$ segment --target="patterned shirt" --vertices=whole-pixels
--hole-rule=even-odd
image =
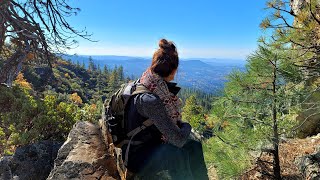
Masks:
[[[164,105],[159,97],[153,94],[147,93],[143,93],[145,94],[140,94],[136,99],[136,106],[138,113],[145,117],[150,119],[153,120],[154,124],[157,128],[163,135],[166,138],[167,142],[178,147],[182,147],[186,142],[189,136],[191,131],[191,127],[189,123],[184,123],[183,121],[179,127],[177,127],[169,117],[167,113]]]

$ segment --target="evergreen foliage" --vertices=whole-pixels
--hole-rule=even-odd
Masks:
[[[276,171],[280,172],[278,152],[279,136],[292,137],[295,135],[294,128],[297,124],[296,118],[301,108],[301,100],[305,98],[306,94],[303,88],[303,82],[291,81],[292,79],[296,80],[301,79],[297,73],[296,67],[291,64],[287,64],[282,51],[263,46],[259,46],[258,50],[248,57],[248,63],[244,72],[235,71],[228,76],[229,82],[226,83],[224,96],[215,102],[213,112],[215,128],[214,129],[215,140],[208,140],[209,143],[220,141],[224,142],[221,148],[230,149],[228,155],[232,159],[221,161],[227,164],[219,162],[220,176],[223,178],[234,176],[247,168],[248,159],[250,159],[249,152],[261,149],[271,143],[275,146],[271,149],[275,156],[274,167],[277,167]],[[232,163],[233,159],[236,159],[240,152],[243,159],[241,166]],[[212,158],[218,160],[218,154],[214,154]],[[233,171],[227,173],[230,167]],[[294,77],[289,75],[294,72]]]
[[[202,108],[199,104],[198,106],[195,95],[192,95],[186,100],[185,105],[183,108],[182,116],[184,120],[186,120],[190,123],[193,128],[199,131],[203,131],[205,127],[204,126],[205,121],[204,116],[205,118],[204,113]]]
[[[320,128],[316,128],[320,126],[320,106],[319,102],[320,92],[320,65],[319,60],[320,50],[320,46],[319,42],[320,38],[319,34],[320,22],[319,16],[320,12],[318,7],[319,5],[319,1],[301,1],[297,7],[290,9],[289,3],[285,3],[285,1],[280,0],[278,1],[269,1],[267,5],[271,13],[270,16],[266,18],[270,22],[266,23],[262,22],[261,26],[265,29],[274,31],[271,39],[263,38],[260,41],[267,45],[276,47],[284,53],[286,54],[287,64],[291,64],[297,68],[296,72],[291,74],[296,74],[301,73],[304,83],[303,87],[307,91],[309,95],[307,99],[303,100],[304,106],[297,118],[301,124],[296,129],[299,137],[302,138],[320,133]],[[290,18],[294,20],[292,25],[288,23]]]
[[[261,22],[261,28],[271,30],[267,32],[267,36],[261,37],[258,49],[248,57],[248,63],[244,72],[236,71],[230,74],[224,90],[224,95],[214,102],[212,112],[210,116],[214,126],[214,137],[206,141],[204,145],[207,164],[214,163],[218,170],[220,178],[234,178],[250,166],[251,153],[265,149],[272,143],[271,151],[274,157],[273,164],[274,179],[281,179],[281,167],[279,163],[279,141],[281,137],[303,137],[319,133],[320,120],[319,115],[319,42],[319,30],[320,22],[318,18],[319,13],[317,1],[302,1],[300,9],[291,9],[290,3],[279,0],[272,0],[267,3],[267,8],[271,14]],[[294,23],[290,24],[290,18],[294,19]]]
[[[218,98],[219,95],[214,93],[215,94],[211,94],[203,92],[201,90],[190,88],[182,88],[178,95],[182,100],[182,101],[185,105],[186,100],[191,96],[195,96],[196,101],[198,105],[202,107],[204,112],[207,113],[211,111],[213,101]]]

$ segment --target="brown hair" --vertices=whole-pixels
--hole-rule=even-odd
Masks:
[[[159,42],[159,49],[154,53],[151,66],[150,69],[155,73],[162,77],[168,77],[174,70],[178,68],[179,63],[179,59],[178,54],[176,47],[172,41],[168,41],[165,39],[161,39]]]

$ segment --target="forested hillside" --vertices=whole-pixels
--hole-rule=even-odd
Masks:
[[[106,68],[101,69],[91,62],[89,68],[60,59],[51,64],[53,65],[52,72],[48,66],[25,66],[19,74],[13,84],[13,88],[9,88],[5,85],[1,86],[0,102],[1,106],[0,117],[1,126],[0,131],[1,139],[0,143],[1,155],[13,153],[15,147],[41,140],[51,140],[64,141],[73,125],[77,121],[85,121],[96,122],[101,116],[103,100],[110,96],[113,92],[119,88],[121,84],[129,80],[124,78],[123,69],[121,66],[112,70]]]

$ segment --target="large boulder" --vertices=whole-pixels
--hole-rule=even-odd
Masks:
[[[54,165],[54,159],[56,158],[58,150],[61,147],[62,143],[49,141],[43,141],[29,145],[24,146],[17,148],[13,156],[6,156],[1,158],[0,163],[0,179],[8,180],[12,179],[29,180],[35,180],[33,179],[41,180],[46,179]]]
[[[317,149],[319,150],[315,153],[301,157],[297,158],[295,161],[295,162],[299,168],[303,175],[305,179],[316,180],[320,179],[320,145]]]
[[[43,141],[17,148],[13,156],[5,156],[0,159],[0,180],[35,180],[33,179],[42,180],[47,179],[52,180],[75,179],[125,179],[126,175],[126,170],[123,164],[121,156],[121,150],[113,146],[110,133],[108,131],[105,121],[101,120],[100,122],[100,126],[87,122],[79,122],[75,124],[64,144],[57,142]]]
[[[108,139],[104,133],[101,132],[106,132],[106,129],[100,130],[102,128],[88,122],[77,122],[74,126],[70,132],[67,140],[62,146],[59,150],[57,157],[54,163],[54,168],[47,179],[50,180],[57,179],[61,180],[66,179],[84,179],[88,180],[93,179],[121,179],[121,177],[118,170],[120,166],[117,166],[117,158],[114,154],[113,147],[108,143]]]

